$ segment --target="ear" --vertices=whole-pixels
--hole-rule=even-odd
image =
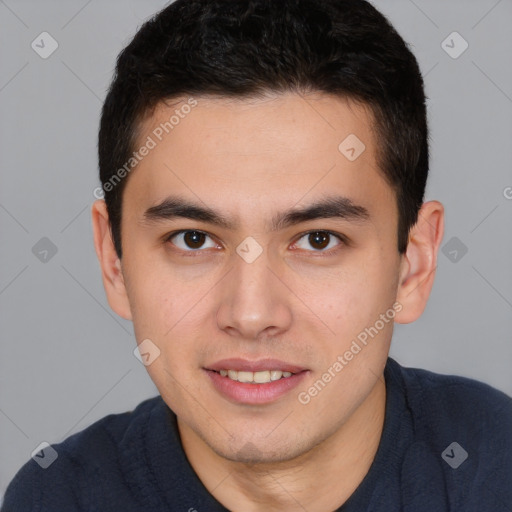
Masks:
[[[93,229],[95,250],[101,267],[103,283],[109,304],[113,311],[123,318],[131,321],[132,317],[121,266],[121,261],[118,257],[115,248],[111,235],[109,218],[105,201],[103,200],[98,200],[93,203],[91,214]]]
[[[418,319],[425,309],[433,285],[437,263],[438,250],[444,234],[444,207],[439,201],[431,201],[423,204],[419,212],[417,222],[411,229],[406,253],[402,257],[400,268],[400,278],[397,293],[397,300],[402,306],[402,310],[395,315],[395,322],[404,324],[412,322]]]

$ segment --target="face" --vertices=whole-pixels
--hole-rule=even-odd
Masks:
[[[155,144],[130,175],[123,196],[122,227],[122,274],[138,343],[148,338],[161,353],[147,368],[163,399],[177,414],[180,424],[201,438],[215,453],[232,460],[255,459],[273,461],[290,459],[308,451],[336,432],[371,393],[386,361],[391,338],[401,259],[397,249],[397,213],[394,193],[377,169],[375,137],[369,113],[362,107],[342,99],[319,94],[302,97],[291,93],[248,100],[197,98],[193,108],[180,108],[191,101],[160,107],[143,123],[138,148],[151,138]],[[180,115],[167,132],[161,126],[178,110]]]

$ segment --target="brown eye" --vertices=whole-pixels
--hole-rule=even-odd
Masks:
[[[199,232],[195,231],[191,231],[184,233],[183,239],[185,243],[189,248],[196,249],[200,248],[204,244],[205,237],[204,233]]]
[[[329,252],[324,249],[330,249],[336,247],[337,245],[341,245],[342,240],[341,236],[335,234],[328,231],[312,231],[302,236],[295,245],[299,248],[308,250],[312,252]],[[311,251],[311,246],[315,251]],[[339,242],[336,244],[336,240]]]
[[[211,240],[210,245],[205,245],[205,241],[211,238],[204,232],[192,230],[185,230],[173,234],[168,237],[167,241],[172,243],[181,250],[190,252],[194,250],[210,248],[215,248],[216,244]]]
[[[312,247],[316,249],[323,249],[328,246],[330,239],[330,234],[323,232],[315,232],[309,234],[308,240]]]

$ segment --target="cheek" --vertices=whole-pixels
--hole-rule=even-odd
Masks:
[[[135,305],[133,317],[134,332],[138,342],[148,339],[158,348],[158,356],[152,363],[145,367],[150,377],[168,404],[179,410],[187,400],[188,393],[195,394],[195,383],[191,370],[197,366],[196,359],[201,348],[194,342],[196,333],[190,324],[199,322],[193,306],[198,300],[197,290],[178,279],[173,279],[155,267],[149,272],[133,280],[131,290],[131,300]]]
[[[151,269],[131,276],[129,292],[132,308],[134,329],[137,340],[151,339],[158,347],[161,354],[159,363],[164,363],[166,368],[174,373],[182,374],[190,365],[190,360],[195,358],[201,349],[201,344],[196,341],[204,339],[204,329],[209,330],[213,318],[208,307],[207,294],[213,285],[208,278],[192,282],[186,276],[177,274],[166,265],[153,265]],[[159,364],[146,367],[152,377],[158,373]]]
[[[165,347],[168,340],[172,338],[175,329],[180,326],[179,322],[190,308],[189,304],[192,300],[190,287],[183,286],[180,279],[172,279],[165,270],[155,266],[142,271],[143,266],[134,266],[138,271],[130,273],[130,280],[128,290],[129,299],[132,311],[134,330],[138,341],[148,338],[153,340],[160,346]]]
[[[150,247],[146,244],[134,244],[126,248],[125,253],[127,258],[125,262],[128,279],[128,291],[130,302],[134,311],[134,324],[138,324],[142,328],[149,328],[160,335],[172,327],[173,321],[194,297],[194,291],[195,287],[191,285],[189,276],[184,276],[169,260],[164,251]]]
[[[324,298],[321,302],[320,311],[327,315],[326,321],[339,338],[345,342],[354,338],[365,329],[373,325],[394,303],[396,295],[394,272],[389,266],[384,264],[382,258],[372,258],[367,260],[360,261],[358,265],[348,266],[340,271],[337,277],[323,290]],[[386,325],[383,331],[388,331],[388,323]]]

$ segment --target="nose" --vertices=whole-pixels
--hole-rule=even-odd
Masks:
[[[247,340],[256,340],[264,336],[276,336],[290,327],[293,318],[292,311],[292,305],[293,295],[280,276],[275,263],[272,269],[266,250],[251,263],[236,255],[233,269],[229,274],[221,295],[217,315],[217,321],[218,327],[233,336],[240,337]]]

